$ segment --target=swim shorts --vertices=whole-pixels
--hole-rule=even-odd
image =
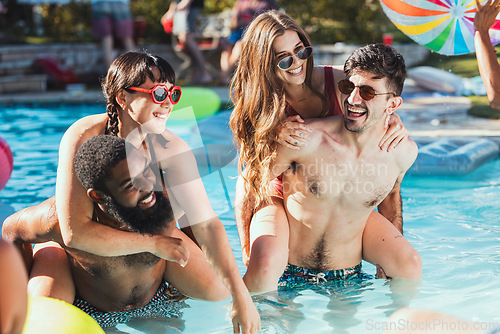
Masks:
[[[354,267],[328,271],[318,271],[304,268],[289,264],[287,266],[283,274],[278,281],[278,287],[294,287],[299,284],[308,283],[319,284],[334,281],[344,281],[359,277],[362,265],[360,264]]]
[[[142,307],[135,309],[117,312],[104,312],[91,305],[80,297],[77,295],[73,304],[94,318],[102,328],[116,326],[117,324],[124,323],[135,318],[167,317],[170,318],[180,318],[182,314],[181,310],[185,308],[189,307],[183,300],[186,298],[174,288],[169,288],[167,282],[163,282],[149,303]]]
[[[122,39],[133,36],[133,22],[128,2],[116,1],[100,1],[92,4],[91,8],[92,24],[92,33],[94,37],[100,38],[112,35],[120,39]]]

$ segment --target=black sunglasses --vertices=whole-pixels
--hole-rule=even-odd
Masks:
[[[366,101],[372,100],[375,96],[380,95],[387,95],[391,94],[395,95],[396,94],[392,92],[382,93],[376,93],[374,89],[370,86],[367,85],[357,86],[353,83],[347,78],[344,79],[338,82],[338,87],[341,93],[348,95],[350,95],[356,87],[358,87],[360,96]]]
[[[293,55],[297,56],[299,59],[304,60],[308,59],[311,55],[313,50],[311,46],[307,46],[299,50],[296,54],[289,56],[286,57],[280,60],[277,65],[281,70],[288,70],[293,64],[294,60]]]
[[[155,85],[152,89],[148,89],[137,87],[130,87],[126,89],[142,92],[150,93],[154,102],[160,104],[164,102],[168,97],[173,105],[179,102],[182,92],[180,86],[172,86],[170,90],[168,89],[166,85]]]

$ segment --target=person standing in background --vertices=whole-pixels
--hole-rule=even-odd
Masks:
[[[220,83],[227,84],[231,74],[240,56],[241,50],[241,39],[247,26],[250,24],[254,17],[265,11],[279,8],[274,0],[237,0],[231,12],[231,35],[225,40],[225,44],[221,53],[220,60],[221,73],[220,74]]]
[[[197,85],[202,85],[210,83],[212,81],[212,77],[206,68],[204,56],[198,46],[195,33],[196,29],[197,19],[204,6],[204,0],[173,0],[168,10],[161,19],[161,22],[164,26],[166,21],[173,21],[173,34],[177,36],[179,42],[182,46],[184,52],[190,57],[193,73],[190,84]]]
[[[495,22],[500,10],[500,0],[487,0],[485,4],[481,6],[480,1],[476,0],[477,10],[474,21],[475,37],[474,37],[477,60],[480,74],[484,83],[490,105],[493,109],[500,110],[500,65],[498,62],[495,50],[490,40],[489,30],[494,24],[499,25],[500,21]]]
[[[91,0],[92,33],[94,37],[101,38],[104,64],[106,69],[110,66],[114,59],[113,53],[114,37],[122,41],[123,47],[126,51],[131,51],[135,50],[135,44],[133,38],[133,22],[129,4],[129,0]]]

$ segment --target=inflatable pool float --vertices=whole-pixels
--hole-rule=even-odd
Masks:
[[[4,139],[0,137],[0,190],[4,188],[11,175],[13,168],[13,155],[7,143]]]
[[[23,330],[23,334],[56,334],[63,333],[82,334],[86,333],[91,334],[104,334],[104,331],[92,317],[76,307],[63,301],[51,298],[38,296],[36,297],[29,297],[28,302],[28,313],[26,322]]]
[[[439,69],[427,66],[420,66],[408,70],[408,75],[418,86],[434,92],[440,92],[448,94],[458,95],[463,93],[465,89],[465,85],[462,78],[456,74]]]
[[[192,120],[197,119],[197,120],[205,118],[214,114],[220,109],[221,103],[219,95],[214,91],[210,89],[201,87],[182,87],[182,94],[179,103],[175,105],[169,119],[178,120]]]
[[[429,144],[420,146],[418,157],[408,173],[414,175],[461,175],[469,173],[486,162],[499,156],[499,146],[495,142],[486,139],[466,140],[439,139]]]

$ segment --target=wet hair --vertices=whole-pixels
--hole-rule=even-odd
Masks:
[[[167,61],[160,57],[144,52],[135,52],[131,51],[123,54],[114,60],[109,69],[106,76],[101,82],[102,90],[106,100],[106,108],[109,119],[108,128],[109,133],[116,136],[118,133],[118,122],[119,124],[118,114],[121,109],[116,100],[118,93],[123,89],[139,86],[145,82],[148,78],[152,81],[175,83],[175,73],[172,67]],[[159,77],[155,78],[152,69],[156,67],[159,71]],[[127,90],[131,93],[135,93],[133,90]]]
[[[125,140],[117,136],[105,135],[99,135],[91,138],[84,142],[77,151],[74,160],[74,166],[76,175],[83,186],[87,189],[93,188],[100,191],[107,192],[105,181],[111,177],[111,169],[126,158],[129,147]]]
[[[270,176],[269,167],[276,154],[276,140],[280,126],[286,117],[286,98],[283,83],[277,74],[277,61],[273,45],[276,38],[283,35],[288,30],[296,32],[304,46],[311,46],[310,39],[300,25],[285,13],[275,10],[271,10],[258,15],[247,28],[242,39],[241,57],[231,83],[231,96],[234,106],[230,121],[230,126],[238,143],[240,152],[239,163],[239,168],[247,170],[244,177],[250,193],[256,199],[255,208],[261,203],[270,199],[265,186],[270,182]],[[322,93],[312,87],[313,56],[306,61],[306,77],[304,85],[308,88],[310,92],[323,100],[323,117],[328,113],[328,102]]]
[[[406,71],[405,62],[402,55],[396,52],[394,48],[380,43],[376,44],[370,44],[355,50],[351,56],[345,61],[344,71],[348,77],[355,72],[360,70],[375,74],[379,79],[388,78],[388,89],[396,94],[396,96],[400,96],[402,92],[404,82],[406,75]]]

